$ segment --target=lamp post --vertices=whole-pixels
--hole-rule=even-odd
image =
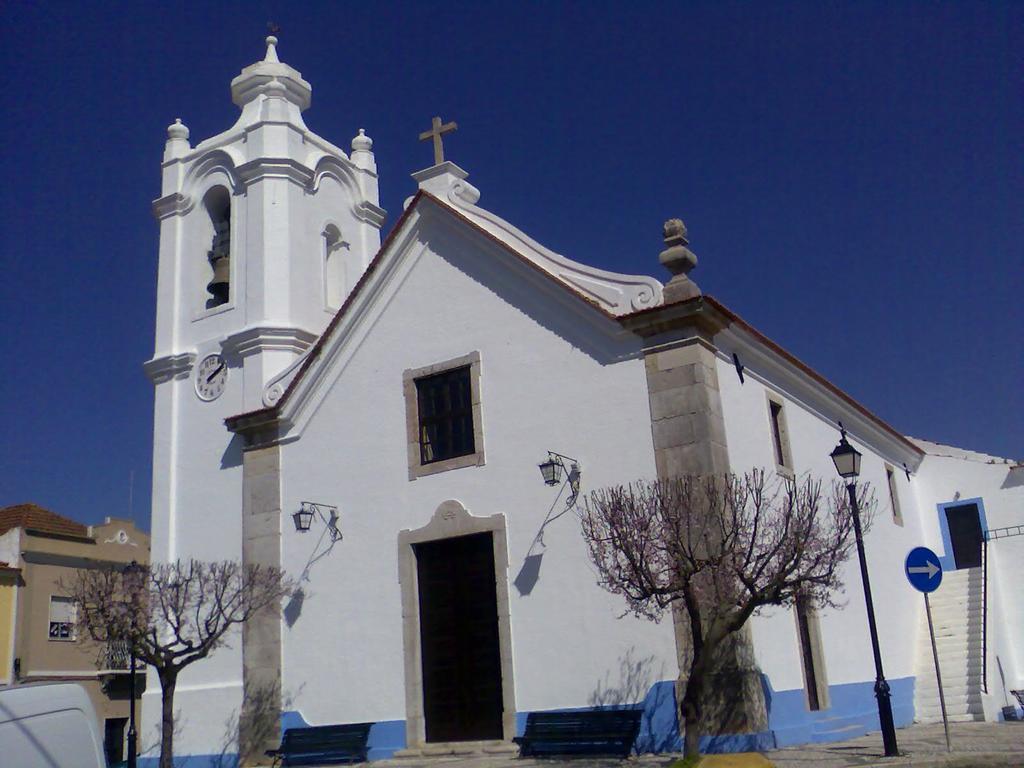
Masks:
[[[838,474],[846,482],[851,508],[862,581],[865,598],[876,676],[874,689],[877,701],[885,754],[886,758],[899,755],[891,704],[890,688],[884,676],[865,553],[856,490],[856,482],[860,472],[861,454],[846,440],[846,432],[840,422],[841,436],[840,443],[830,454]]]
[[[129,726],[127,738],[127,768],[137,768],[137,739],[135,711],[136,707],[136,659],[134,642],[137,629],[138,592],[141,588],[140,582],[146,569],[134,560],[125,568],[126,584],[130,591],[131,609],[131,637],[129,641],[130,666],[129,693],[130,698],[129,713]]]

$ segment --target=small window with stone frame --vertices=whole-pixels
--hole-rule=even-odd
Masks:
[[[901,526],[904,524],[900,506],[897,488],[895,472],[894,468],[890,465],[886,464],[885,469],[893,520],[896,525]]]
[[[475,352],[460,358],[418,369],[405,371],[403,376],[406,400],[410,479],[451,469],[468,466],[478,466],[484,463],[479,386],[480,370],[479,353]]]
[[[777,469],[779,473],[790,477],[794,475],[794,470],[790,446],[787,422],[783,402],[779,397],[768,393],[767,399],[773,451]]]
[[[829,708],[829,689],[826,676],[823,645],[821,639],[819,615],[813,602],[805,595],[799,595],[794,603],[798,637],[798,645],[803,675],[807,708],[813,712]]]

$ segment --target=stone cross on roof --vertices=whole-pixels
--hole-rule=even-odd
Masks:
[[[432,138],[433,144],[435,165],[441,165],[444,161],[443,145],[441,137],[445,134],[457,130],[457,125],[454,121],[443,124],[439,115],[432,118],[432,128],[420,134],[419,139],[421,142]]]

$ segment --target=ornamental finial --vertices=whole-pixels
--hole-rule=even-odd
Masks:
[[[688,233],[684,222],[678,218],[670,218],[663,224],[663,239],[666,247],[659,255],[660,262],[672,273],[673,277],[665,287],[663,295],[666,303],[681,301],[701,295],[700,287],[688,277],[688,273],[697,265],[697,257],[689,248]]]
[[[279,59],[276,50],[276,45],[278,42],[277,33],[281,30],[278,26],[271,22],[268,26],[269,35],[265,39],[267,50],[264,61],[274,63],[279,63]]]
[[[181,139],[188,140],[190,133],[188,127],[182,123],[181,118],[176,118],[174,123],[167,127],[167,134],[169,139]]]

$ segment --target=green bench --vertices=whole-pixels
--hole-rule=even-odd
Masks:
[[[372,723],[359,723],[357,724],[332,725],[297,728],[289,728],[285,731],[278,749],[266,751],[266,756],[274,758],[274,765],[289,766],[302,766],[329,765],[362,762],[367,760],[368,738]]]
[[[628,757],[639,732],[643,712],[639,709],[589,710],[567,712],[533,712],[528,714],[524,735],[513,740],[520,745],[520,757],[588,756],[603,756]]]

